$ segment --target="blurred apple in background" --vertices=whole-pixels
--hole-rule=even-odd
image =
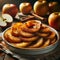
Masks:
[[[58,2],[51,2],[48,4],[50,13],[54,12],[58,12],[59,10],[59,6]]]
[[[44,16],[47,14],[47,13],[49,9],[47,2],[48,1],[36,1],[34,4],[33,9],[35,14],[36,13],[37,15]]]
[[[14,4],[5,4],[4,6],[3,4],[2,13],[2,14],[6,14],[5,13],[9,14],[13,17],[16,17],[14,16],[18,13],[18,9],[16,5]]]
[[[28,2],[24,2],[20,4],[19,7],[20,12],[24,13],[22,14],[27,14],[31,12],[32,8],[32,5]]]
[[[55,12],[51,14],[50,14],[48,18],[48,21],[49,25],[57,30],[60,30],[60,12]]]
[[[41,2],[43,1],[47,1],[45,0],[37,0]]]

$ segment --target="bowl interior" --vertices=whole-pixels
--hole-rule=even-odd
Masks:
[[[47,25],[46,26],[50,28],[51,31],[55,32],[55,33],[57,37],[57,38],[56,42],[50,45],[43,48],[41,49],[43,49],[53,45],[57,43],[59,40],[59,35],[57,31],[53,28]],[[10,26],[9,28],[8,28],[3,32],[2,37],[5,42],[6,43],[11,46],[15,48],[17,47],[15,47],[4,38],[4,36],[5,32],[11,28]],[[21,48],[22,49],[32,49],[30,50],[35,49],[40,49],[42,48]],[[19,48],[17,48],[17,49],[21,49]]]

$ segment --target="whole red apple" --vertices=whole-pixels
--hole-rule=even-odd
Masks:
[[[50,26],[58,30],[60,30],[60,12],[55,12],[51,14],[50,15],[48,18],[48,22]]]
[[[56,12],[60,9],[59,8],[58,2],[51,2],[48,4],[50,13],[55,12]]]
[[[48,1],[36,1],[34,4],[33,9],[35,14],[36,13],[37,15],[44,16],[48,13],[49,8],[47,2]]]
[[[16,13],[17,15],[18,10],[17,6],[14,4],[5,4],[2,9],[2,14],[6,14],[5,13],[9,14],[13,17],[15,17]]]
[[[32,5],[28,2],[24,2],[20,4],[19,7],[20,12],[24,13],[22,14],[27,14],[31,12],[32,8]]]

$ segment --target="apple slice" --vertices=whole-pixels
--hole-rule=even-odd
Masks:
[[[8,24],[4,21],[0,21],[0,27],[6,27],[7,25]]]
[[[1,18],[0,16],[0,22],[4,21],[3,20],[2,16]]]
[[[8,25],[7,24],[4,20],[3,22],[3,18],[1,16],[0,19],[0,27],[4,27]]]
[[[13,19],[11,15],[7,14],[2,14],[3,19],[8,23],[12,23],[13,21]]]

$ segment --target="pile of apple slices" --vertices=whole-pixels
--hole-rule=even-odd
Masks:
[[[2,16],[0,16],[0,27],[6,27],[12,24],[13,20],[12,16],[8,14],[2,14]]]

